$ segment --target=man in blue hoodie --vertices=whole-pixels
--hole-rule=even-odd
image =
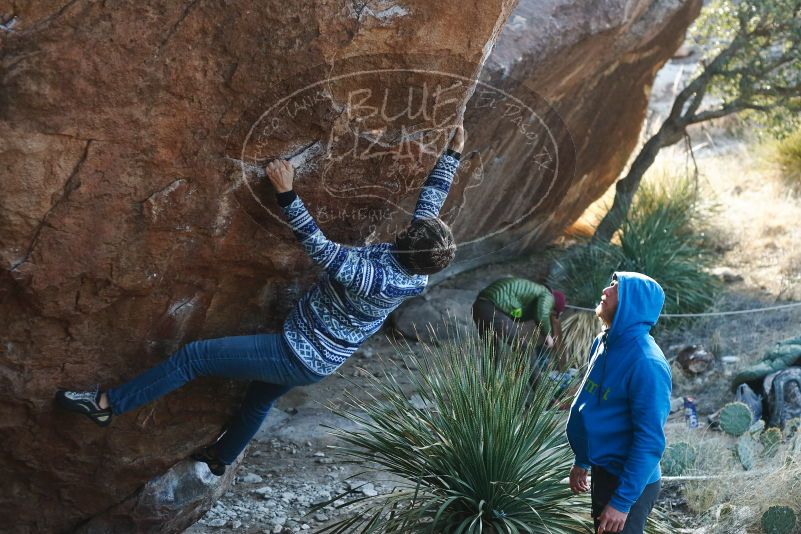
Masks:
[[[661,472],[659,463],[665,447],[664,427],[669,413],[672,379],[669,365],[649,332],[657,320],[664,303],[664,292],[657,282],[645,275],[629,272],[616,272],[595,311],[606,327],[594,341],[590,350],[590,365],[572,404],[567,426],[567,437],[576,458],[570,473],[570,486],[574,493],[591,490],[593,516],[597,533],[609,532],[642,533],[648,516],[660,491]],[[587,483],[587,472],[591,470],[591,488]]]

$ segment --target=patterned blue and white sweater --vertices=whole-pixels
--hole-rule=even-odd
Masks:
[[[423,292],[429,276],[412,274],[404,269],[392,253],[394,243],[383,243],[358,247],[349,247],[333,242],[326,238],[301,200],[293,192],[278,194],[279,201],[295,235],[311,258],[325,269],[325,273],[319,282],[301,298],[284,323],[283,334],[290,348],[307,368],[316,374],[324,376],[331,374],[370,336],[377,331],[390,313],[405,300]],[[423,185],[412,219],[437,217],[444,203],[458,167],[460,154],[448,149],[439,159]]]

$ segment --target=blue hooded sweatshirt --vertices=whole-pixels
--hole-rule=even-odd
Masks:
[[[591,347],[588,371],[572,404],[567,426],[567,437],[575,456],[575,464],[586,469],[598,465],[619,478],[619,485],[609,503],[617,510],[627,514],[647,485],[661,478],[659,463],[665,447],[664,427],[669,413],[672,382],[670,368],[662,352],[648,332],[658,319],[664,303],[664,293],[659,284],[648,276],[631,272],[617,272],[618,288],[618,306],[611,326],[596,338]]]

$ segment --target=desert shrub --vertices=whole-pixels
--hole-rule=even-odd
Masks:
[[[787,186],[796,192],[801,192],[801,129],[800,129],[783,138],[774,140],[769,143],[770,154],[773,161],[779,165],[782,177]]]
[[[555,287],[564,288],[572,302],[584,307],[594,307],[600,298],[601,291],[608,283],[613,271],[635,271],[649,275],[661,284],[666,294],[665,313],[698,313],[712,306],[718,285],[716,278],[706,270],[713,258],[706,244],[704,228],[707,224],[712,207],[701,202],[694,182],[687,177],[673,176],[666,179],[643,183],[638,191],[628,217],[622,226],[616,242],[578,245],[578,249],[568,252],[561,258],[556,259],[550,282]]]
[[[629,217],[623,226],[620,238],[620,245],[626,261],[625,270],[642,272],[659,281],[666,293],[665,313],[694,313],[707,309],[713,302],[717,279],[705,270],[710,264],[712,257],[705,246],[704,237],[704,227],[708,225],[708,213],[713,209],[710,205],[701,203],[698,191],[693,181],[688,178],[678,177],[667,181],[645,183],[639,190]]]
[[[567,405],[580,377],[563,389],[553,380],[541,379],[532,384],[530,378],[532,370],[530,345],[524,340],[498,353],[495,343],[480,340],[477,335],[455,331],[450,340],[423,346],[417,354],[408,347],[401,351],[408,366],[369,376],[365,385],[368,395],[346,393],[347,405],[335,412],[356,424],[357,430],[331,429],[344,443],[339,448],[340,459],[360,465],[366,473],[371,471],[397,483],[390,493],[368,497],[353,494],[359,488],[316,506],[313,511],[336,503],[337,508],[354,506],[351,515],[320,532],[441,533],[545,533],[592,532],[589,494],[573,495],[565,481],[574,460],[564,432]],[[647,534],[668,534],[676,529],[666,511],[656,508],[648,518]],[[415,403],[401,385],[408,379],[416,390]],[[553,370],[553,365],[542,372],[545,377]]]
[[[361,401],[357,395],[348,395],[349,407],[336,412],[359,425],[357,430],[333,430],[345,444],[339,449],[345,460],[362,464],[365,469],[388,473],[401,480],[391,493],[368,498],[344,494],[336,499],[340,507],[359,502],[367,507],[326,530],[333,532],[573,532],[591,532],[588,495],[574,496],[562,480],[568,473],[574,459],[564,436],[565,412],[556,408],[566,400],[552,380],[540,380],[534,388],[529,387],[530,355],[520,346],[496,359],[494,344],[469,335],[461,339],[425,346],[421,355],[408,352],[404,357],[420,371],[408,374],[426,408],[415,407],[390,371],[367,379],[370,401]]]

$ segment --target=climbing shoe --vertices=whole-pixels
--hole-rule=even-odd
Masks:
[[[221,476],[225,473],[226,465],[218,458],[217,458],[215,450],[211,447],[205,447],[200,451],[191,455],[191,458],[196,461],[206,463],[211,473],[217,476]]]
[[[99,404],[101,393],[98,385],[94,391],[80,391],[58,390],[55,397],[58,404],[64,409],[85,415],[98,425],[104,427],[110,424],[112,417],[112,412],[110,408],[101,408]]]

